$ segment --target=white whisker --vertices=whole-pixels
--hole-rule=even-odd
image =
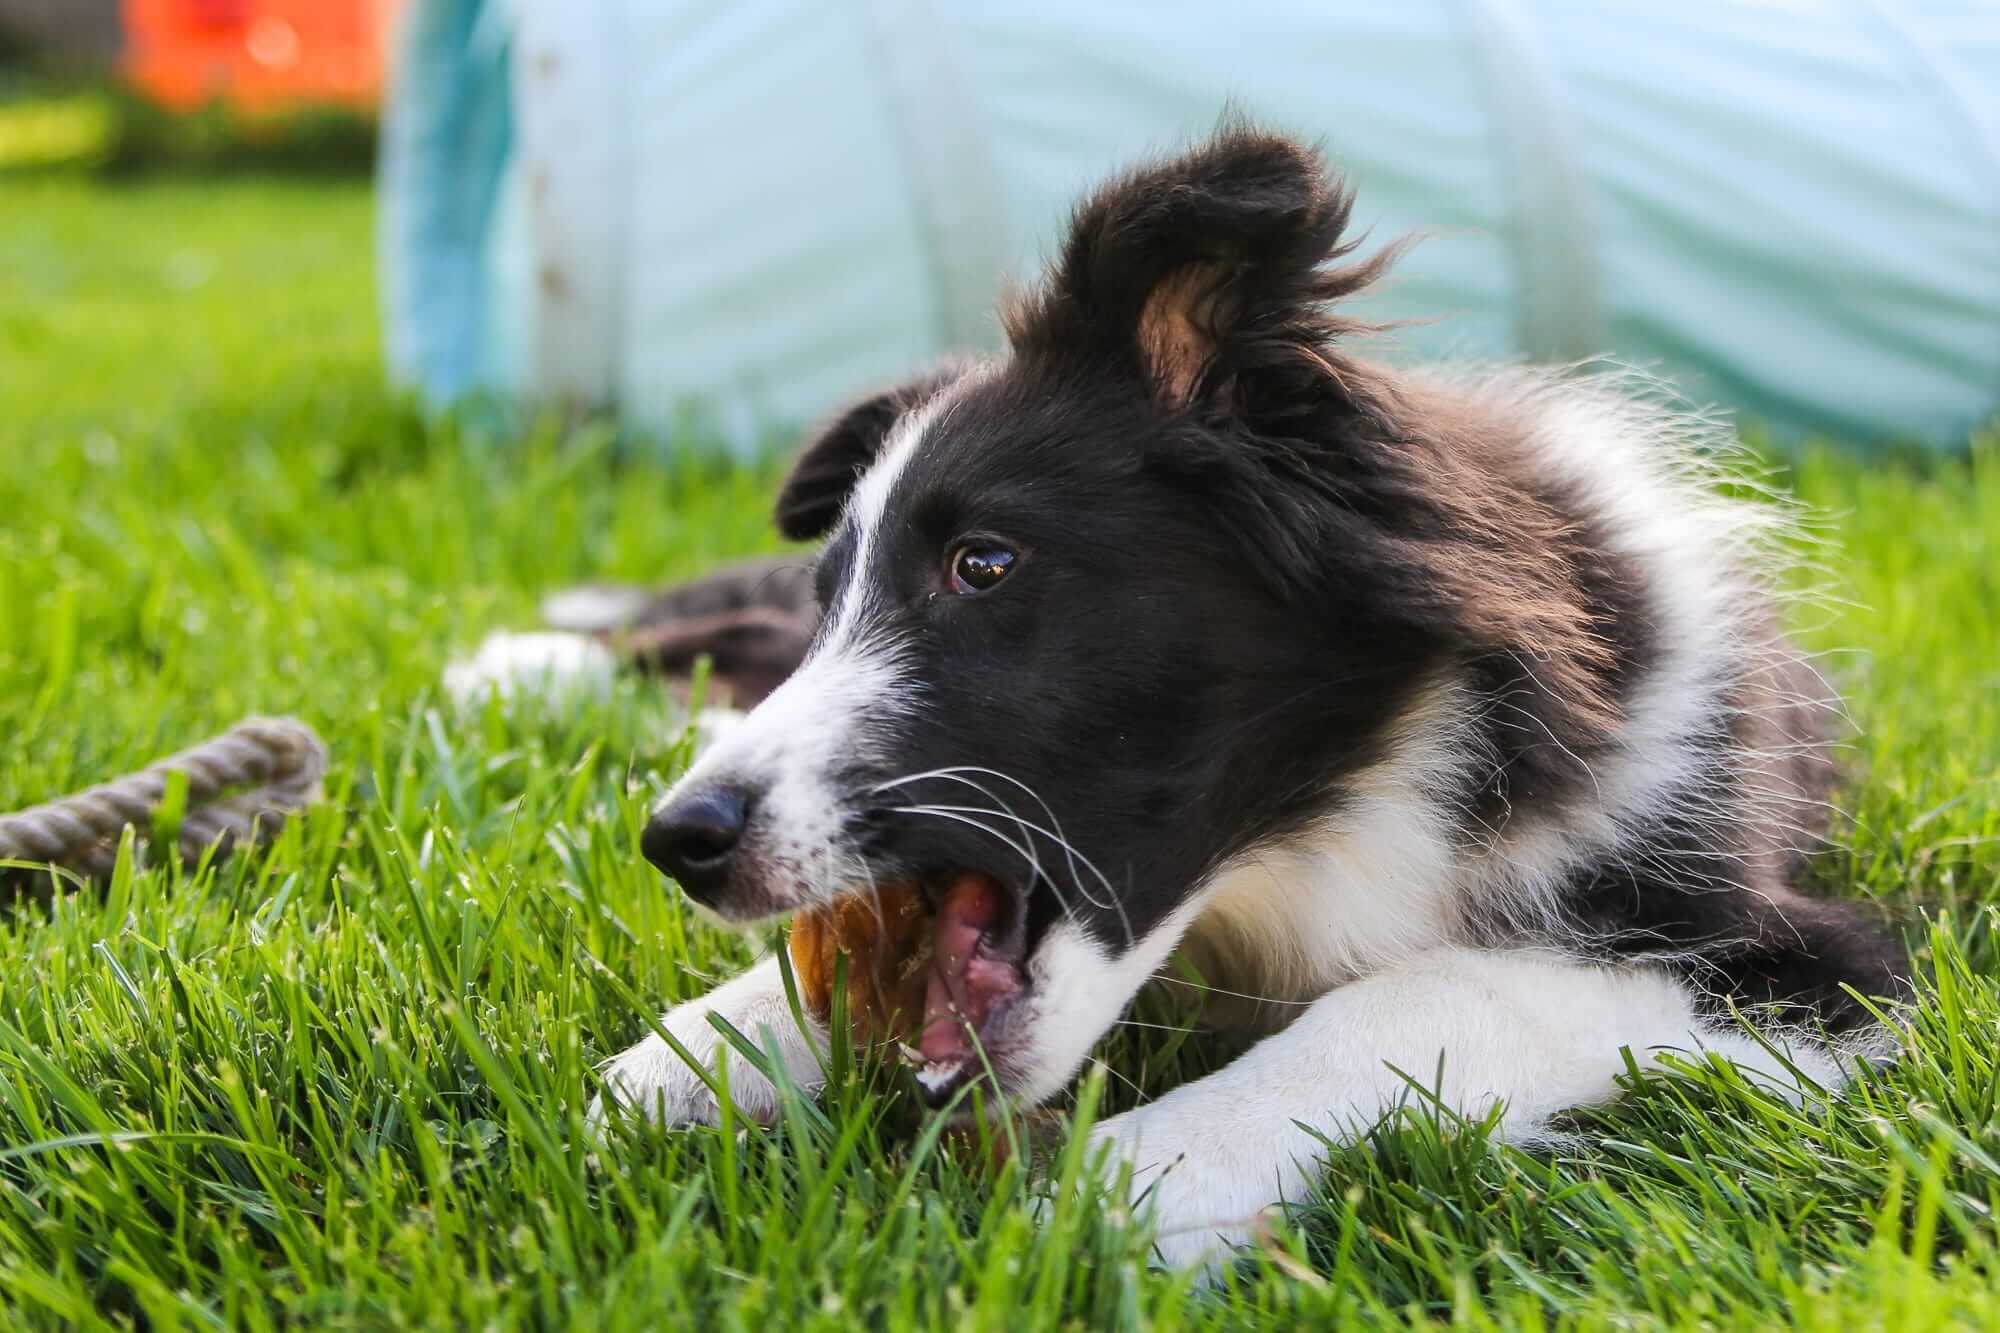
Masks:
[[[1181,978],[1160,974],[1154,980],[1199,991],[1258,1003],[1303,1008],[1311,1007],[1317,1000],[1296,1000],[1241,992]]]
[[[1121,897],[1102,870],[1063,833],[1060,823],[1049,804],[1032,786],[1002,771],[975,765],[954,765],[908,775],[876,786],[873,793],[926,780],[952,781],[977,791],[1001,807],[1006,816],[1023,829],[1049,839],[1064,851],[1072,886],[1084,900],[1100,910],[1115,912],[1120,920],[1128,945],[1136,938]],[[1049,822],[1048,828],[1020,818],[1010,804],[982,784],[963,775],[969,773],[984,775],[1009,783],[1023,791],[1039,806]],[[1079,860],[1101,886],[1106,900],[1100,901],[1091,894],[1077,868]],[[980,812],[1000,815],[1000,809]]]
[[[1074,919],[1074,911],[1053,880],[1048,877],[1031,846],[1017,841],[998,829],[971,817],[960,808],[949,808],[925,806],[895,806],[884,808],[891,813],[928,816],[956,822],[979,830],[1000,841],[1019,854],[1027,861],[1035,877],[1050,885],[1065,916]],[[998,812],[981,810],[976,813],[997,815]]]

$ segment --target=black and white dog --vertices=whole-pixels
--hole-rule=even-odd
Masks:
[[[1588,379],[1509,369],[1470,374],[1391,371],[1353,358],[1337,303],[1379,275],[1384,258],[1349,263],[1348,194],[1299,143],[1238,126],[1183,156],[1116,178],[1082,206],[1053,271],[1006,311],[1007,356],[934,373],[856,407],[804,452],[778,501],[786,534],[827,539],[816,570],[823,619],[803,666],[688,771],[651,818],[643,850],[692,896],[728,921],[758,920],[895,880],[934,887],[946,1016],[927,1015],[921,1080],[940,1099],[989,1064],[1006,1094],[1029,1104],[1055,1095],[1176,948],[1265,1036],[1228,1067],[1095,1127],[1153,1211],[1166,1259],[1192,1263],[1245,1236],[1262,1208],[1307,1187],[1318,1142],[1361,1133],[1435,1073],[1444,1103],[1476,1114],[1499,1103],[1506,1135],[1531,1139],[1561,1110],[1612,1098],[1626,1060],[1711,1050],[1771,1079],[1837,1083],[1845,1057],[1885,1037],[1858,995],[1895,996],[1907,962],[1888,936],[1845,905],[1801,897],[1793,883],[1824,822],[1830,695],[1780,631],[1770,554],[1781,507],[1723,498],[1700,462],[1717,431]],[[702,1058],[729,1058],[707,1015],[773,1036],[801,1086],[818,1079],[820,1032],[798,1029],[771,960],[666,1015],[665,1026]],[[670,1122],[712,1122],[711,1094],[663,1041],[650,1036],[607,1067],[609,1097]],[[729,1082],[748,1115],[774,1113],[770,1084],[740,1065]]]

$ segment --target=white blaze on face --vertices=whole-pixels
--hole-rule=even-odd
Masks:
[[[904,669],[900,642],[887,626],[872,567],[890,495],[952,391],[909,413],[892,428],[876,461],[860,480],[848,502],[845,521],[854,524],[857,539],[846,581],[825,611],[823,628],[800,668],[693,764],[657,808],[664,809],[683,793],[711,783],[737,784],[751,796],[752,810],[743,850],[766,886],[765,900],[750,909],[761,916],[832,898],[861,882],[866,872],[843,851],[848,796],[841,783],[842,772],[882,757],[894,719],[910,711],[920,686]]]

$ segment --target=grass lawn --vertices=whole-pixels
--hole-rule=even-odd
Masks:
[[[380,387],[365,187],[252,180],[107,186],[45,176],[0,185],[0,810],[35,802],[129,769],[258,711],[298,713],[333,752],[329,799],[266,851],[205,871],[123,870],[109,888],[0,902],[0,1326],[717,1326],[1242,1326],[1358,1319],[1512,1325],[2000,1325],[2000,933],[2000,442],[1953,461],[1862,465],[1833,452],[1809,453],[1786,478],[1826,512],[1839,549],[1818,554],[1836,602],[1801,627],[1848,688],[1859,727],[1840,831],[1817,871],[1828,892],[1867,898],[1905,923],[1929,974],[1908,1057],[1830,1105],[1794,1111],[1713,1068],[1649,1081],[1560,1152],[1526,1155],[1416,1121],[1331,1156],[1323,1200],[1298,1214],[1283,1258],[1248,1261],[1217,1291],[1148,1270],[1144,1231],[1094,1201],[1065,1194],[1040,1226],[1021,1171],[992,1176],[904,1130],[922,1122],[881,1072],[849,1079],[769,1133],[629,1131],[595,1151],[580,1122],[597,1061],[644,1033],[648,1010],[704,989],[760,946],[695,920],[634,852],[643,811],[688,754],[678,711],[634,684],[573,712],[457,717],[437,696],[440,667],[490,626],[528,623],[539,591],[584,576],[673,576],[771,543],[763,515],[774,472],[619,459],[606,433],[545,431],[503,441],[421,420]],[[1119,1039],[1102,1095],[1117,1105],[1199,1063],[1199,1051]]]

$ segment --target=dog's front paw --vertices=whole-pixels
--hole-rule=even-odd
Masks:
[[[610,1117],[613,1107],[644,1116],[666,1126],[719,1123],[719,1108],[713,1091],[658,1034],[650,1034],[612,1059],[603,1071],[603,1090],[589,1105],[588,1120],[594,1126],[600,1126]]]
[[[737,1116],[768,1125],[777,1119],[780,1095],[773,1082],[738,1053],[710,1019],[719,1014],[760,1049],[768,1044],[790,1081],[808,1095],[819,1091],[825,1035],[809,1021],[803,1029],[792,1012],[776,959],[767,959],[702,997],[674,1007],[660,1023],[713,1080],[722,1076]],[[655,1032],[613,1058],[603,1069],[604,1092],[590,1105],[589,1120],[601,1126],[614,1106],[670,1126],[721,1123],[717,1099],[708,1082],[665,1040]]]
[[[601,696],[609,691],[618,663],[615,654],[604,644],[583,635],[557,632],[515,633],[498,631],[488,634],[473,657],[449,664],[442,679],[447,694],[461,707],[481,707],[490,696],[496,696],[505,704],[528,698],[561,702]]]
[[[668,1127],[720,1124],[718,1099],[706,1081],[658,1034],[653,1032],[612,1059],[603,1071],[604,1092],[591,1103],[589,1120],[601,1126],[614,1105]],[[778,1107],[777,1091],[770,1081],[747,1064],[732,1048],[726,1056],[729,1097],[738,1115],[764,1124],[775,1120]],[[664,1017],[662,1024],[714,1079],[718,1068],[716,1057],[727,1043],[708,1021],[709,1007],[700,1003],[682,1006]]]
[[[1131,1167],[1126,1187],[1133,1216],[1150,1218],[1154,1228],[1155,1250],[1162,1263],[1170,1268],[1213,1270],[1254,1237],[1265,1209],[1277,1198],[1278,1181],[1245,1160],[1239,1145],[1230,1141],[1227,1124],[1210,1126],[1183,1123],[1170,1114],[1149,1114],[1157,1105],[1107,1119],[1092,1131],[1088,1150],[1108,1184],[1114,1184],[1122,1167]]]

